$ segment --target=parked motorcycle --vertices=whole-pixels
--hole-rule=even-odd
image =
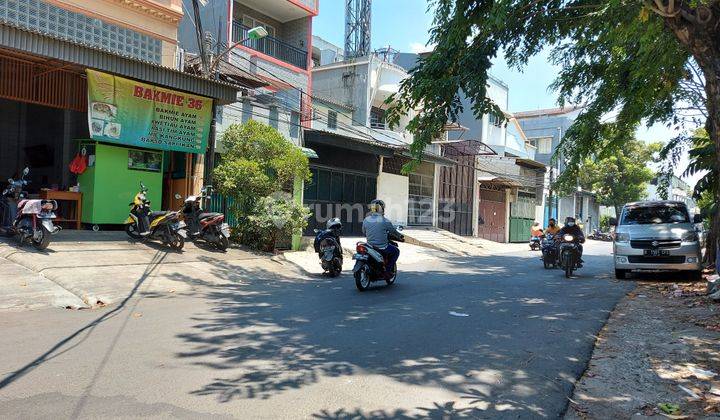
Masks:
[[[357,260],[353,270],[356,286],[359,291],[364,291],[368,289],[372,283],[380,281],[385,281],[388,286],[393,285],[397,277],[397,264],[393,269],[391,279],[385,279],[384,275],[386,268],[388,262],[379,250],[364,242],[359,242],[356,246],[356,254],[353,255],[353,260]],[[404,242],[404,236],[389,234],[388,237],[390,245],[398,246],[397,242]],[[398,227],[397,230],[401,231],[403,227]]]
[[[561,239],[559,246],[559,255],[560,267],[564,270],[566,279],[567,278],[571,277],[574,271],[579,268],[580,256],[579,245],[573,235],[566,234]]]
[[[342,228],[342,224],[339,218],[328,219],[325,230],[315,229],[316,236],[314,242],[314,250],[319,256],[321,265],[324,271],[332,277],[336,277],[341,274],[343,262],[343,254],[340,239],[340,233]]]
[[[153,212],[150,208],[150,202],[147,198],[147,187],[140,181],[140,190],[129,205],[131,207],[129,216],[125,221],[125,231],[132,239],[156,239],[178,251],[183,248],[186,235],[184,229],[186,224],[179,217],[179,212],[173,211],[159,211]]]
[[[534,236],[530,238],[529,243],[530,249],[533,251],[539,250],[541,247],[541,237],[535,236]]]
[[[185,199],[181,212],[187,226],[188,236],[192,239],[201,239],[211,244],[220,250],[225,251],[229,246],[230,228],[228,224],[224,222],[225,215],[221,213],[203,211],[204,204],[210,197],[212,193],[212,186],[206,186],[201,189],[201,196],[189,196]],[[176,195],[177,200],[183,197]]]
[[[591,232],[588,236],[589,239],[604,241],[613,241],[611,233],[603,232],[598,228],[595,229],[593,229],[592,234]]]
[[[548,234],[543,238],[541,247],[542,257],[543,264],[545,269],[554,268],[558,265],[558,249],[556,244],[555,239],[553,234]]]
[[[56,218],[57,203],[55,200],[25,199],[29,194],[21,189],[29,183],[25,178],[29,172],[29,168],[25,167],[20,180],[8,179],[8,186],[3,192],[5,206],[4,211],[4,218],[12,217],[11,225],[5,227],[6,234],[17,236],[21,246],[26,242],[31,242],[36,249],[43,250],[49,246],[52,236],[61,230],[60,226],[55,226],[51,220]]]

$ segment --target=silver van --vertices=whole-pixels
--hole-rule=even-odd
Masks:
[[[641,270],[662,271],[688,271],[692,279],[701,279],[701,243],[696,224],[702,222],[702,218],[698,215],[691,219],[687,207],[683,202],[673,201],[643,201],[627,204],[623,207],[619,220],[612,218],[611,223],[616,227],[613,247],[615,274],[617,279],[626,279],[628,272]]]

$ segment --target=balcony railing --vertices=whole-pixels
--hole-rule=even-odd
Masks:
[[[372,121],[370,123],[370,127],[373,129],[387,130],[387,126],[385,122],[383,121]]]
[[[254,40],[246,39],[241,45],[262,53],[302,69],[307,69],[307,62],[308,52],[293,46],[271,36],[267,36],[260,39]],[[233,42],[238,42],[248,37],[248,32],[251,28],[246,27],[237,21],[233,21]]]

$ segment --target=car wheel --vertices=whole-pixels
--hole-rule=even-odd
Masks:
[[[627,278],[627,274],[628,274],[627,270],[617,269],[615,271],[615,275],[616,279],[620,280],[624,280]]]

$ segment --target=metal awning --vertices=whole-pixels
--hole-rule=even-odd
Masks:
[[[366,139],[357,137],[345,136],[337,133],[333,133],[319,130],[307,130],[304,135],[306,143],[314,143],[337,147],[355,151],[373,154],[380,156],[389,157],[393,157],[396,148],[370,139]]]
[[[547,166],[544,164],[540,162],[530,159],[520,158],[516,158],[515,160],[517,165],[531,167],[533,168],[546,170]]]
[[[107,50],[94,46],[67,39],[61,39],[48,34],[33,30],[11,26],[0,22],[0,47],[11,49],[67,62],[169,88],[183,91],[215,99],[220,105],[236,102],[239,88],[233,85],[193,75],[164,66],[111,52]]]

